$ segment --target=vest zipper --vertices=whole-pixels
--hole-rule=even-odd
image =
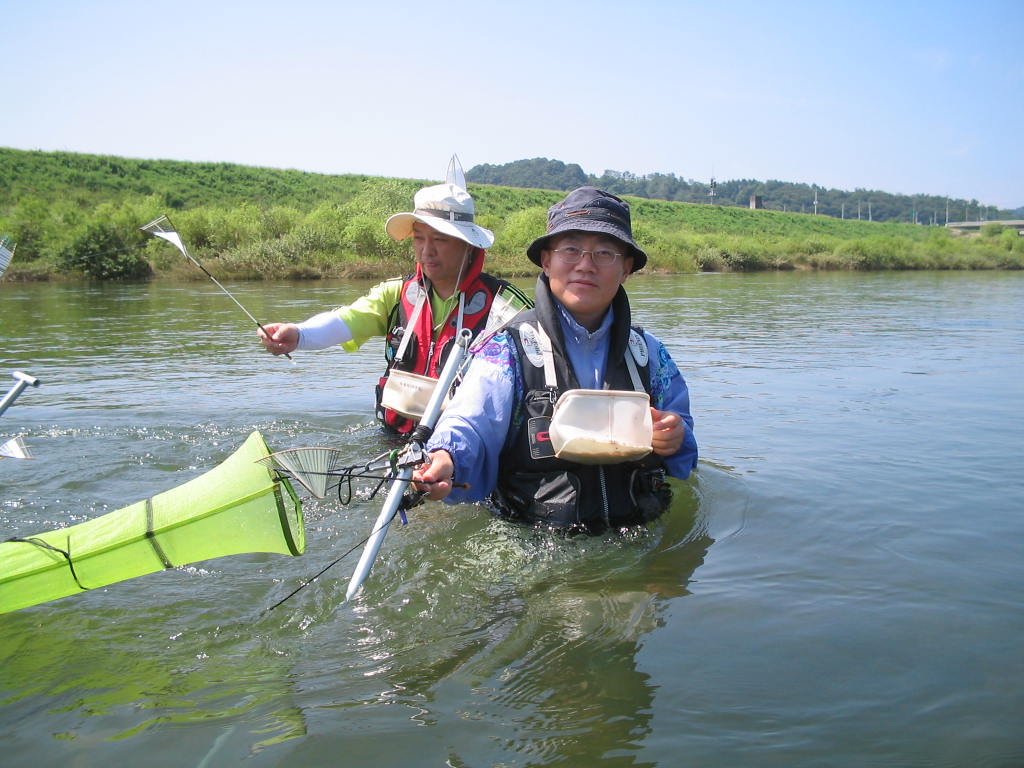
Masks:
[[[435,348],[436,341],[432,338],[427,352],[426,363],[423,376],[431,376],[432,359]]]
[[[603,465],[597,465],[601,495],[604,521],[606,526],[610,528],[610,511],[607,490],[607,483]]]

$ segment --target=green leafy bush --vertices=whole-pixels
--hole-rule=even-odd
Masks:
[[[140,254],[134,238],[127,238],[123,229],[101,221],[90,221],[75,230],[70,239],[61,249],[57,258],[60,269],[69,272],[77,272],[94,279],[136,279],[150,275],[150,265]]]

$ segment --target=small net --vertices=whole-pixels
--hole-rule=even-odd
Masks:
[[[182,252],[182,254],[191,259],[188,254],[182,241],[180,236],[175,229],[166,215],[162,215],[140,228],[140,230],[170,242]]]
[[[446,183],[455,185],[466,191],[467,187],[464,173],[459,158],[454,153],[450,160],[446,173]]]
[[[479,351],[494,336],[502,330],[520,311],[532,307],[532,303],[523,291],[512,285],[505,285],[494,297],[485,327],[469,347],[469,353],[473,354]]]
[[[276,452],[260,459],[260,463],[281,473],[297,482],[316,498],[325,498],[329,492],[333,492],[348,474],[348,468],[343,462],[344,455],[340,450],[324,447],[301,447]]]
[[[5,236],[0,236],[0,277],[5,273],[10,263],[13,256],[16,244],[12,243],[9,237]]]
[[[11,439],[0,445],[0,458],[29,459],[34,458],[20,435]]]

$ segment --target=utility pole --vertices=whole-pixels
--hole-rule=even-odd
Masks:
[[[814,215],[817,215],[818,211],[818,192],[816,188],[815,191],[813,204],[814,206]]]
[[[868,206],[869,222],[873,221],[872,214],[872,205],[870,201],[868,201]]]

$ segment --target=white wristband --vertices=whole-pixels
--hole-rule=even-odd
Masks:
[[[296,349],[301,350],[314,350],[323,349],[344,343],[352,339],[352,334],[343,320],[334,312],[323,312],[297,324],[299,331],[299,340]]]

